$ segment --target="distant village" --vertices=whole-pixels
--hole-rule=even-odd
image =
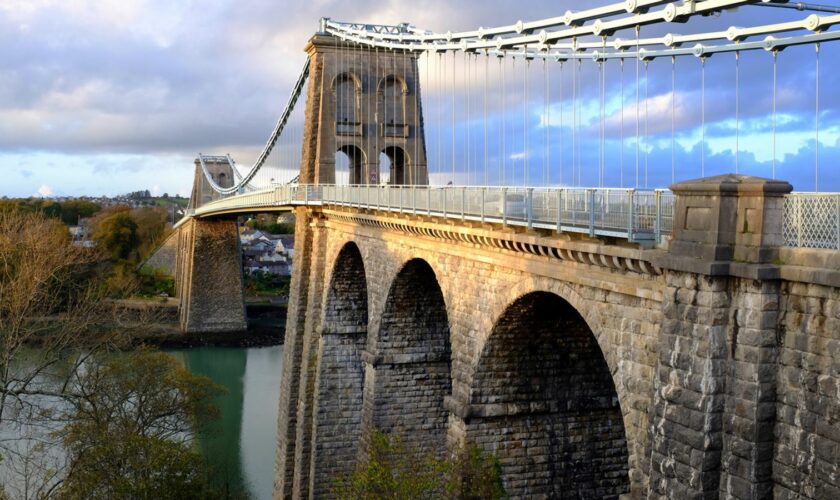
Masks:
[[[294,234],[282,234],[278,235],[244,225],[240,230],[240,239],[243,257],[243,269],[246,274],[265,273],[278,276],[291,276],[291,266],[294,253]]]

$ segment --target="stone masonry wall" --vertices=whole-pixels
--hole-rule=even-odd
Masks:
[[[469,414],[465,421],[467,440],[496,455],[502,467],[502,475],[507,493],[513,497],[528,496],[544,496],[554,498],[598,498],[615,497],[629,490],[627,448],[621,410],[610,373],[594,337],[579,315],[556,295],[536,291],[516,301],[504,314],[495,327],[476,373]]]
[[[237,223],[232,221],[212,221],[193,219],[182,226],[181,247],[179,278],[176,284],[179,288],[181,327],[184,332],[244,331],[247,327],[245,314],[241,255]]]
[[[291,498],[296,467],[295,458],[298,400],[302,351],[306,321],[308,289],[311,280],[319,278],[310,274],[312,251],[312,230],[310,226],[311,218],[305,208],[297,208],[295,212],[295,237],[296,255],[294,259],[290,287],[290,299],[287,310],[287,326],[284,339],[283,370],[281,381],[281,392],[279,400],[277,457],[275,471],[274,498]]]
[[[177,265],[177,258],[179,238],[177,230],[172,232],[169,236],[142,265],[141,268],[146,271],[161,271],[170,276],[175,276]]]
[[[318,355],[320,362],[316,377],[317,394],[314,405],[313,453],[311,463],[312,491],[314,497],[321,498],[328,494],[332,485],[328,478],[335,478],[351,473],[356,463],[361,435],[362,399],[364,376],[362,353],[365,348],[368,318],[367,313],[367,287],[365,281],[365,269],[357,247],[351,243],[344,247],[338,257],[327,294]]]
[[[724,175],[707,181],[690,182],[678,189],[678,217],[670,251],[644,250],[609,242],[465,222],[456,224],[422,216],[336,208],[299,209],[307,223],[295,268],[309,281],[295,283],[287,333],[288,370],[283,382],[277,497],[313,497],[329,490],[319,482],[334,480],[318,472],[319,454],[340,449],[344,470],[350,469],[354,445],[364,457],[364,440],[375,429],[403,433],[414,443],[442,453],[474,441],[501,458],[508,490],[514,497],[551,496],[681,498],[836,498],[840,493],[840,274],[831,263],[837,254],[783,252],[790,264],[778,259],[779,208],[789,184]],[[329,334],[344,318],[344,302],[367,310],[366,340]],[[331,286],[347,274],[348,265],[341,253],[352,247],[358,250],[353,280],[367,289]],[[342,436],[321,413],[321,405],[348,419],[349,432]],[[703,228],[686,214],[698,203],[712,208]],[[341,370],[352,370],[360,355],[364,369],[343,378],[347,384],[331,382]],[[362,319],[355,318],[351,329],[360,334]],[[360,397],[363,411],[357,435],[356,426]],[[718,197],[726,197],[728,211],[721,209]]]
[[[709,278],[690,273],[668,273],[654,409],[651,473],[651,496],[716,498],[836,498],[840,492],[840,382],[838,358],[840,343],[840,294],[836,288],[775,280],[762,281],[731,277]]]
[[[502,312],[519,298],[531,292],[544,291],[560,297],[577,310],[592,333],[613,381],[625,432],[624,449],[615,453],[627,455],[629,492],[646,492],[649,463],[649,430],[653,375],[657,359],[657,334],[661,313],[661,277],[627,269],[620,272],[599,263],[553,259],[548,256],[523,255],[510,249],[488,249],[465,242],[445,241],[438,238],[403,234],[396,230],[345,222],[322,212],[323,224],[309,224],[313,237],[324,243],[317,258],[324,261],[323,267],[301,265],[309,251],[298,245],[295,271],[307,272],[312,284],[326,291],[334,274],[339,253],[349,241],[359,248],[366,273],[368,316],[368,352],[365,359],[365,406],[388,408],[408,407],[397,390],[380,391],[389,353],[370,344],[384,332],[394,331],[387,310],[393,286],[403,268],[411,259],[421,259],[429,268],[442,296],[442,317],[447,318],[451,365],[426,364],[423,371],[389,370],[393,384],[418,384],[419,376],[433,387],[451,378],[451,392],[443,396],[438,388],[431,391],[444,397],[435,406],[445,409],[446,440],[452,448],[468,439],[461,409],[469,406],[476,382],[473,377],[492,331]],[[278,486],[324,478],[308,478],[311,471],[289,466],[290,445],[297,447],[303,442],[299,431],[294,443],[286,436],[290,427],[304,428],[314,405],[314,387],[304,383],[304,377],[315,377],[306,366],[318,366],[319,342],[307,355],[294,347],[319,338],[318,326],[327,318],[324,293],[318,298],[310,289],[305,300],[290,308],[281,399],[279,466],[276,497],[302,497],[302,490]],[[295,390],[298,415],[293,425],[285,408]],[[430,295],[414,282],[407,289],[420,300]],[[416,310],[418,314],[428,314],[436,309],[426,304]],[[306,317],[292,307],[307,307]],[[392,344],[392,356],[402,347]],[[289,371],[297,374],[298,380],[288,377]]]
[[[739,498],[765,498],[772,492],[772,463],[776,349],[775,320],[778,308],[779,286],[775,281],[762,282],[725,277],[712,278],[691,273],[668,272],[664,306],[665,317],[660,334],[659,365],[655,388],[651,473],[651,495],[716,498],[720,495]]]
[[[422,452],[435,452],[441,454],[445,450],[448,413],[443,406],[444,397],[451,394],[449,334],[449,326],[442,294],[433,271],[423,260],[410,260],[391,284],[382,318],[378,337],[369,339],[367,362],[363,425],[364,433],[360,453],[366,453],[371,434],[375,430],[399,436],[407,449]]]
[[[774,498],[840,498],[840,378],[840,289],[804,283],[785,283],[781,311],[779,338],[779,359],[777,377],[775,444],[773,462]]]

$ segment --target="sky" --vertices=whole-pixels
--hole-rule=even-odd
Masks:
[[[603,5],[607,0],[452,1],[216,0],[3,0],[0,4],[0,171],[0,196],[80,196],[113,195],[147,188],[155,194],[188,194],[192,185],[195,154],[231,154],[241,165],[254,161],[284,106],[305,57],[302,47],[319,26],[319,18],[387,24],[409,22],[423,29],[458,31],[561,15],[567,10]],[[505,62],[506,88],[490,67],[489,104],[485,122],[481,61],[473,61],[474,79],[458,78],[456,107],[433,82],[422,82],[429,161],[433,183],[501,183],[503,168],[506,183],[666,187],[670,181],[735,171],[734,58],[723,54],[705,61],[705,90],[701,96],[699,59],[679,59],[674,74],[669,60],[653,60],[637,81],[634,62],[605,65],[602,142],[599,69],[592,61],[581,64],[578,131],[572,132],[571,64],[549,64],[545,74],[539,63]],[[797,190],[815,190],[815,68],[814,47],[785,49],[777,58],[776,176],[791,181]],[[741,55],[738,164],[741,172],[769,177],[773,170],[772,57],[764,51]],[[840,126],[836,93],[840,72],[836,65],[840,42],[822,46],[819,153],[820,191],[840,191]],[[803,18],[807,14],[760,7],[743,7],[736,12],[683,25],[643,28],[642,36]],[[649,134],[639,139],[638,176],[636,166],[635,91],[637,82]],[[448,112],[457,115],[454,135]],[[623,74],[624,107],[620,104]],[[676,134],[670,132],[673,112]],[[487,168],[477,168],[486,156]],[[428,61],[421,59],[421,76]]]

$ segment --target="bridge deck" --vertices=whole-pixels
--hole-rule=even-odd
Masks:
[[[201,217],[251,211],[262,208],[273,209],[295,206],[311,206],[334,205],[432,216],[458,220],[465,220],[587,234],[591,235],[623,238],[631,241],[653,243],[671,232],[674,197],[668,190],[567,188],[476,187],[380,186],[284,185],[229,197],[206,204],[189,214]]]
[[[319,185],[282,185],[235,195],[206,204],[186,215],[201,217],[303,206],[333,205],[432,216],[456,220],[465,220],[619,238],[644,244],[656,244],[673,231],[674,197],[671,191],[603,188],[555,188],[428,186],[359,185],[353,186]],[[840,193],[793,193],[786,198],[784,220],[785,242],[792,247],[840,249]]]

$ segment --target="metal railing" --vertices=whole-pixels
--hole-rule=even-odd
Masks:
[[[637,242],[660,242],[673,231],[675,197],[669,190],[654,190],[579,188],[463,187],[394,186],[362,185],[346,186],[324,185],[283,185],[213,201],[186,213],[187,217],[274,207],[309,205],[334,205],[528,227],[622,238]],[[785,197],[783,219],[785,246],[793,247],[840,250],[840,193],[793,193]]]
[[[784,205],[784,237],[786,246],[793,247],[825,249],[840,249],[840,193],[792,193],[786,197]]]
[[[207,203],[194,212],[198,216],[271,207],[310,205],[331,205],[371,209],[517,226],[622,238],[637,242],[657,242],[670,233],[673,225],[674,197],[668,190],[651,190],[590,188],[454,187],[355,185],[344,186],[326,185],[283,185],[272,188],[238,195]]]

